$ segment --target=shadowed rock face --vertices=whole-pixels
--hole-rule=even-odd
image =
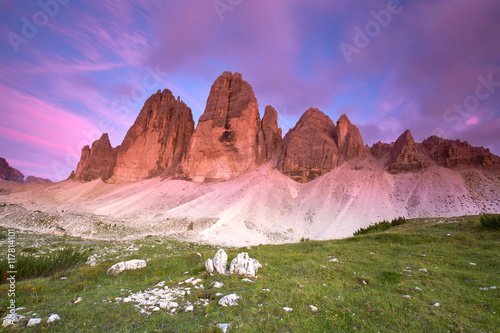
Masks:
[[[340,160],[347,161],[351,160],[365,155],[364,145],[363,140],[359,132],[358,128],[351,123],[344,113],[337,122],[336,133],[336,137]]]
[[[127,133],[121,146],[117,147],[117,155],[109,182],[130,182],[142,180],[149,177],[161,174],[172,175],[186,153],[194,128],[194,123],[191,111],[178,97],[177,101],[169,90],[158,91],[146,101],[137,119]]]
[[[481,147],[472,147],[467,141],[463,142],[459,140],[446,140],[435,136],[431,136],[422,142],[423,147],[425,148],[430,158],[439,164],[446,167],[453,168],[476,166],[481,166],[489,168],[500,168],[500,158],[489,151],[491,150]]]
[[[393,145],[385,143],[382,143],[380,140],[376,143],[372,145],[374,146],[370,147],[370,152],[375,158],[379,160],[385,156],[386,154],[390,153],[391,149],[392,149]]]
[[[398,173],[422,170],[428,168],[430,164],[427,156],[420,148],[418,144],[414,140],[409,130],[406,130],[396,141],[390,152],[390,158],[387,164],[387,170],[391,173]]]
[[[107,177],[110,171],[110,167],[111,167],[116,158],[116,149],[111,146],[107,132],[101,136],[99,140],[94,141],[91,148],[87,145],[82,150],[81,158],[74,175],[73,179],[84,181],[91,181]]]
[[[186,160],[178,173],[178,177],[184,177],[198,181],[207,181],[233,178],[255,168],[264,162],[267,155],[264,134],[262,130],[257,101],[250,85],[245,81],[239,73],[224,72],[215,82],[212,86],[204,114],[200,118],[192,138]]]
[[[14,168],[12,168],[4,158],[0,158],[0,179],[10,181],[23,182],[24,180],[24,175],[18,170]]]
[[[288,132],[283,141],[281,153],[278,159],[278,169],[286,175],[299,182],[308,182],[332,170],[344,162],[356,158],[364,156],[364,145],[358,129],[351,123],[345,115],[341,116],[336,127],[331,119],[318,109],[310,108],[300,119],[295,127]]]
[[[282,129],[278,127],[278,114],[276,110],[271,106],[267,106],[265,109],[265,113],[262,122],[262,131],[265,144],[265,161],[269,161],[279,153],[281,147],[282,139]]]
[[[327,172],[332,170],[338,165],[339,152],[335,141],[336,129],[332,120],[318,109],[310,108],[299,120],[295,127],[288,132],[283,140],[282,150],[277,162],[277,167],[282,173],[299,182],[308,182]]]

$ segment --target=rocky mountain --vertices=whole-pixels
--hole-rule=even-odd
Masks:
[[[145,103],[137,119],[127,133],[122,143],[117,149],[116,163],[113,168],[110,182],[132,182],[137,181],[160,174],[173,175],[176,169],[186,153],[194,128],[194,123],[191,110],[178,96],[176,100],[171,91],[163,90],[151,96]]]
[[[279,153],[281,148],[282,140],[282,129],[278,127],[278,112],[271,105],[266,106],[264,115],[261,124],[265,148],[265,161],[269,161]]]
[[[431,136],[422,142],[423,147],[425,148],[430,158],[440,165],[451,168],[474,166],[490,167],[500,167],[500,158],[489,151],[491,150],[481,147],[472,147],[467,141],[463,142],[459,140],[446,140],[435,136]]]
[[[112,147],[107,133],[104,133],[99,140],[94,141],[91,148],[87,145],[82,149],[81,158],[73,178],[83,181],[91,181],[97,179],[107,179],[112,171],[111,168],[116,159],[116,149]]]
[[[336,141],[339,151],[340,161],[348,161],[365,155],[365,152],[363,140],[357,127],[352,124],[344,113],[337,122],[336,133]]]
[[[334,123],[331,119],[318,109],[309,108],[299,120],[294,128],[287,133],[283,141],[283,146],[277,162],[277,167],[279,171],[296,181],[301,182],[311,181],[319,176],[332,170],[338,165],[339,151],[335,140],[336,130]]]
[[[4,158],[0,158],[0,179],[10,181],[23,182],[24,180],[24,175],[18,170],[14,168],[12,168]]]
[[[365,155],[363,141],[356,126],[351,124],[346,115],[342,115],[339,119],[336,127],[331,119],[318,109],[310,108],[299,120],[296,126],[288,132],[283,141],[283,146],[277,164],[278,170],[296,181],[304,183],[312,180],[332,170],[344,162]]]
[[[49,179],[42,178],[33,176],[27,176],[24,182],[27,184],[46,184],[51,183],[53,182]]]
[[[390,151],[390,159],[386,165],[390,173],[395,173],[415,171],[424,170],[430,166],[429,158],[426,155],[421,149],[419,145],[415,142],[409,130],[406,130],[396,141]]]
[[[207,101],[205,111],[200,118],[190,144],[186,159],[182,164],[178,175],[199,182],[234,178],[264,163],[267,155],[266,150],[266,145],[257,103],[252,87],[242,79],[242,75],[238,73],[224,72],[213,84]]]
[[[81,159],[76,171],[70,178],[82,181],[90,181],[98,179],[114,183],[134,182],[159,175],[198,182],[233,179],[272,161],[272,165],[283,174],[300,183],[306,183],[328,173],[347,162],[372,156],[381,162],[388,173],[393,174],[425,171],[434,164],[448,168],[480,167],[489,168],[500,168],[500,158],[484,148],[471,146],[466,142],[446,140],[433,136],[420,143],[416,143],[409,130],[405,131],[396,141],[390,144],[379,142],[370,147],[365,147],[362,137],[357,127],[353,125],[344,113],[335,123],[319,109],[311,108],[304,113],[295,126],[282,138],[282,132],[278,125],[278,112],[271,106],[267,106],[261,120],[257,100],[250,84],[238,73],[224,72],[212,85],[205,109],[195,129],[191,111],[179,97],[175,98],[169,90],[159,91],[148,99],[120,146],[113,148],[106,133],[90,146],[83,147]]]

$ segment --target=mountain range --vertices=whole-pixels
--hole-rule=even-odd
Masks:
[[[305,112],[294,127],[283,137],[278,124],[278,113],[271,105],[265,108],[264,117],[260,117],[257,100],[249,83],[238,73],[224,72],[212,85],[205,109],[196,126],[190,108],[169,90],[158,91],[148,99],[120,145],[116,147],[111,146],[108,134],[104,134],[90,146],[84,146],[77,168],[66,181],[33,189],[9,187],[1,200],[18,205],[23,208],[3,208],[3,224],[46,231],[55,227],[64,228],[68,233],[85,237],[122,238],[158,234],[178,234],[193,240],[232,245],[244,245],[297,241],[302,238],[327,239],[350,236],[355,230],[375,222],[400,216],[411,217],[449,217],[470,214],[500,212],[500,158],[484,147],[475,147],[459,140],[448,140],[432,136],[420,143],[415,142],[410,131],[406,130],[395,142],[365,145],[359,130],[344,114],[335,123],[319,109],[311,108]],[[31,213],[38,210],[47,213],[51,222],[41,225],[34,222]],[[111,234],[102,224],[118,228]]]

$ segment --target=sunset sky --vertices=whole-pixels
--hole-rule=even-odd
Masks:
[[[336,121],[343,112],[358,126],[366,144],[394,141],[407,127],[419,143],[433,133],[445,138],[466,140],[473,145],[489,147],[496,155],[500,154],[500,0],[415,0],[411,1],[295,0],[94,0],[54,0],[26,1],[0,0],[0,156],[24,173],[58,181],[67,177],[76,167],[82,147],[108,132],[113,146],[119,145],[147,98],[159,89],[168,88],[191,108],[196,122],[202,113],[213,81],[224,71],[240,72],[254,89],[262,117],[265,106],[270,104],[278,110],[280,125],[285,133],[310,106],[317,107]]]

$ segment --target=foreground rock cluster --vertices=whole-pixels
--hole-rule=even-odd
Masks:
[[[232,274],[236,274],[245,276],[247,278],[256,278],[256,274],[258,269],[262,267],[258,260],[249,257],[248,253],[242,253],[238,254],[236,258],[231,261],[229,269],[227,269],[227,261],[228,257],[226,253],[223,249],[219,249],[215,256],[213,260],[211,259],[207,259],[205,266],[207,272],[210,273],[216,272],[223,275]]]
[[[342,115],[335,123],[319,109],[311,108],[306,111],[295,126],[282,139],[282,132],[278,125],[278,112],[271,106],[267,106],[261,120],[257,100],[251,86],[239,73],[224,72],[212,85],[205,111],[200,118],[196,130],[191,110],[179,97],[175,98],[170,90],[158,91],[146,101],[135,122],[129,130],[121,145],[113,149],[106,133],[90,146],[83,147],[80,163],[70,178],[81,181],[100,179],[112,183],[133,182],[160,175],[200,182],[232,179],[271,161],[274,167],[295,181],[305,183],[331,171],[348,161],[372,155],[383,162],[389,173],[415,172],[427,169],[434,164],[450,168],[473,167],[500,168],[500,158],[484,148],[471,146],[466,142],[447,140],[433,136],[420,143],[415,142],[409,130],[405,131],[394,143],[389,144],[378,142],[371,147],[365,146],[358,128],[352,124],[346,115]],[[0,177],[16,178],[20,176],[11,172],[3,176],[0,170]]]

